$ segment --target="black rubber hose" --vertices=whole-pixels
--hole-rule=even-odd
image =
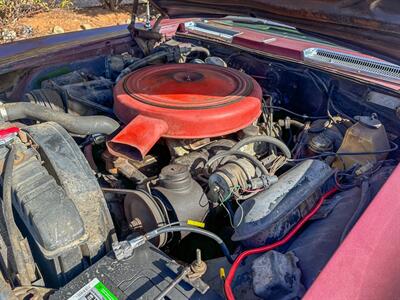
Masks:
[[[290,120],[289,123],[292,127],[293,126],[297,127],[301,129],[304,128],[305,124],[304,126],[304,123],[301,122],[296,120]]]
[[[290,129],[291,126],[298,127],[299,129],[303,129],[305,126],[305,124],[299,121],[291,119],[287,120],[288,119],[282,119],[278,121],[279,126],[284,127],[287,129]],[[289,128],[286,127],[288,124]]]
[[[145,66],[152,62],[163,58],[171,54],[169,53],[171,52],[163,50],[165,51],[159,51],[149,55],[141,59],[134,62],[121,71],[115,82],[119,81],[125,76],[131,72],[137,69]],[[198,52],[204,53],[207,57],[210,56],[210,51],[206,48],[198,46],[195,46],[190,48],[189,53]]]
[[[206,166],[211,166],[212,164],[213,163],[219,159],[229,156],[238,156],[246,158],[251,161],[254,165],[260,169],[263,174],[269,176],[268,170],[265,167],[256,157],[251,155],[247,153],[236,150],[229,150],[221,153],[219,153],[211,158],[207,161]]]
[[[121,72],[118,77],[117,76],[116,82],[120,81],[122,78],[131,72],[139,68],[143,67],[152,62],[163,58],[170,54],[169,53],[168,51],[160,51],[149,55],[141,59],[134,62],[121,71]]]
[[[28,285],[31,283],[29,279],[24,260],[24,255],[21,246],[19,237],[21,235],[13,217],[12,198],[12,178],[15,155],[15,147],[11,144],[10,150],[6,159],[3,176],[3,213],[11,246],[12,254],[14,258],[19,280],[21,285]]]
[[[208,58],[210,56],[210,52],[207,48],[199,46],[194,46],[190,48],[190,53],[196,52],[200,52],[205,54]]]
[[[243,146],[254,143],[259,142],[271,144],[275,146],[281,150],[284,155],[288,158],[291,158],[291,152],[289,148],[283,142],[276,138],[269,136],[265,136],[261,135],[259,136],[254,136],[246,138],[240,141],[234,145],[231,149],[232,150],[240,150]]]
[[[152,239],[162,234],[166,233],[181,232],[185,231],[187,232],[196,233],[201,235],[206,236],[212,239],[219,244],[220,248],[224,255],[230,263],[233,263],[233,259],[230,254],[229,250],[224,242],[220,237],[213,233],[209,231],[200,228],[188,226],[172,226],[170,227],[164,227],[157,229],[154,230],[146,234],[145,235],[147,239]]]
[[[16,103],[8,103],[0,106],[1,117],[2,121],[13,121],[21,119],[31,119],[39,121],[52,121],[58,123],[69,132],[80,135],[103,134],[109,135],[116,131],[120,127],[119,123],[110,117],[102,116],[76,116],[61,112],[56,112],[50,109],[37,104],[22,102]]]

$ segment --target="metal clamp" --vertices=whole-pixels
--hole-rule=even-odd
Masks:
[[[205,273],[207,269],[206,263],[202,260],[201,256],[201,252],[198,248],[196,251],[196,259],[191,265],[184,267],[180,267],[177,263],[173,262],[166,265],[174,272],[179,272],[176,278],[168,285],[166,289],[161,292],[154,300],[161,300],[165,298],[170,291],[182,281],[186,282],[199,292],[204,295],[208,291],[210,287],[205,282],[200,279]]]
[[[121,260],[126,259],[132,256],[135,249],[145,244],[146,240],[145,236],[140,236],[131,240],[127,241],[114,242],[112,245],[112,248],[115,256],[117,260]]]
[[[0,147],[8,145],[12,143],[20,130],[18,127],[8,127],[10,128],[2,129],[0,131]]]

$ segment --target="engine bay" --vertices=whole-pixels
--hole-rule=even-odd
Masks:
[[[21,295],[34,295],[54,299],[222,299],[228,282],[235,294],[246,299],[297,299],[303,296],[382,186],[398,162],[399,122],[397,109],[387,103],[400,103],[400,99],[382,88],[290,61],[283,61],[212,42],[177,37],[154,47],[150,53],[144,54],[137,45],[127,45],[106,55],[89,56],[78,61],[59,62],[18,73],[11,84],[4,84],[0,93],[2,184],[3,191],[0,264],[4,279]],[[249,250],[260,249],[234,268],[230,265]],[[104,298],[107,293],[116,298]]]

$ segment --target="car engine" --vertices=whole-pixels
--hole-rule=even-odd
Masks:
[[[29,79],[36,84],[13,87],[24,94],[22,101],[12,101],[12,90],[5,93],[6,99],[0,106],[0,155],[3,191],[0,246],[1,268],[5,279],[22,296],[57,299],[224,299],[223,284],[231,264],[242,251],[277,244],[273,248],[253,256],[242,263],[232,284],[236,294],[247,298],[300,299],[361,215],[397,164],[398,122],[395,112],[382,110],[370,101],[373,97],[394,97],[317,69],[221,47],[217,45],[177,39],[162,43],[145,56],[135,46],[123,52],[71,62],[65,73],[66,62],[40,68]]]

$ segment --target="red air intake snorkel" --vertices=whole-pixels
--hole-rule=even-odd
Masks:
[[[113,155],[129,157],[139,159],[143,158],[161,137],[176,139],[191,139],[220,136],[235,132],[253,123],[260,116],[262,92],[257,82],[248,75],[233,69],[213,65],[201,64],[169,64],[146,67],[130,74],[117,83],[114,90],[115,99],[114,104],[114,111],[117,117],[126,125],[108,144],[108,149]]]

